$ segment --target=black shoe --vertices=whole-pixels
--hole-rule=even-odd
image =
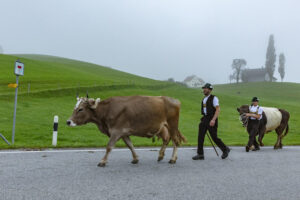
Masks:
[[[221,157],[223,159],[227,158],[229,154],[230,150],[227,146],[226,149],[223,153]]]
[[[197,154],[197,155],[191,158],[194,160],[204,160],[204,155]]]
[[[258,145],[256,148],[255,146],[255,151],[261,150],[260,149],[260,147]]]

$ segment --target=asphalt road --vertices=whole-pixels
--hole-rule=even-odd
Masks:
[[[243,148],[233,147],[228,159],[222,161],[211,148],[205,149],[205,161],[194,161],[190,158],[196,153],[195,149],[187,148],[179,148],[177,164],[173,165],[168,163],[172,150],[167,148],[165,160],[159,163],[156,161],[158,154],[157,149],[137,149],[141,161],[136,165],[131,164],[131,153],[125,149],[114,149],[109,158],[109,162],[104,169],[96,166],[104,154],[104,150],[79,150],[30,152],[12,151],[0,151],[0,200],[25,200],[64,199],[80,200],[97,199],[107,199],[112,200],[116,199],[129,200],[141,199],[145,200],[156,199],[162,200],[167,199],[199,199],[203,200],[208,199],[236,199],[240,200],[247,199],[253,200],[257,199],[272,200],[300,199],[300,147],[285,147],[281,150],[274,150],[270,148],[264,148],[260,151],[246,153]]]

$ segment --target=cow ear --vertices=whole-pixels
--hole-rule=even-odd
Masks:
[[[96,109],[99,102],[100,102],[100,98],[95,99],[97,100],[91,99],[89,99],[88,102],[90,108],[92,109]]]
[[[240,108],[237,108],[237,111],[240,112]]]

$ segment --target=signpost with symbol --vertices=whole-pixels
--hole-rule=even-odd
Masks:
[[[24,63],[20,62],[19,58],[15,63],[14,72],[16,76],[16,83],[14,83],[8,84],[8,87],[11,88],[15,88],[15,97],[14,112],[13,121],[12,138],[12,144],[14,144],[15,132],[16,115],[17,103],[18,86],[19,82],[19,76],[23,76],[24,74]],[[0,132],[0,136],[7,144],[11,145],[10,144],[2,134]]]
[[[19,58],[15,63],[15,67],[14,72],[16,76],[16,84],[12,84],[15,86],[15,96],[14,113],[13,121],[12,138],[12,144],[14,144],[15,132],[16,115],[17,103],[18,86],[19,82],[19,76],[23,76],[24,74],[24,63],[20,62]]]

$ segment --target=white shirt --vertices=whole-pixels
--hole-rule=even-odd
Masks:
[[[205,107],[207,101],[210,96],[211,95],[207,96],[203,99],[203,109],[205,116],[207,113],[206,105]],[[219,106],[219,99],[215,96],[214,95],[213,102],[213,106],[215,107]]]
[[[251,106],[249,107],[250,113],[255,113],[255,115],[257,111],[257,114],[261,115],[259,119],[259,120],[263,118],[262,117],[263,109],[261,107],[257,106]],[[250,119],[254,120],[257,118],[251,117],[250,118]]]

